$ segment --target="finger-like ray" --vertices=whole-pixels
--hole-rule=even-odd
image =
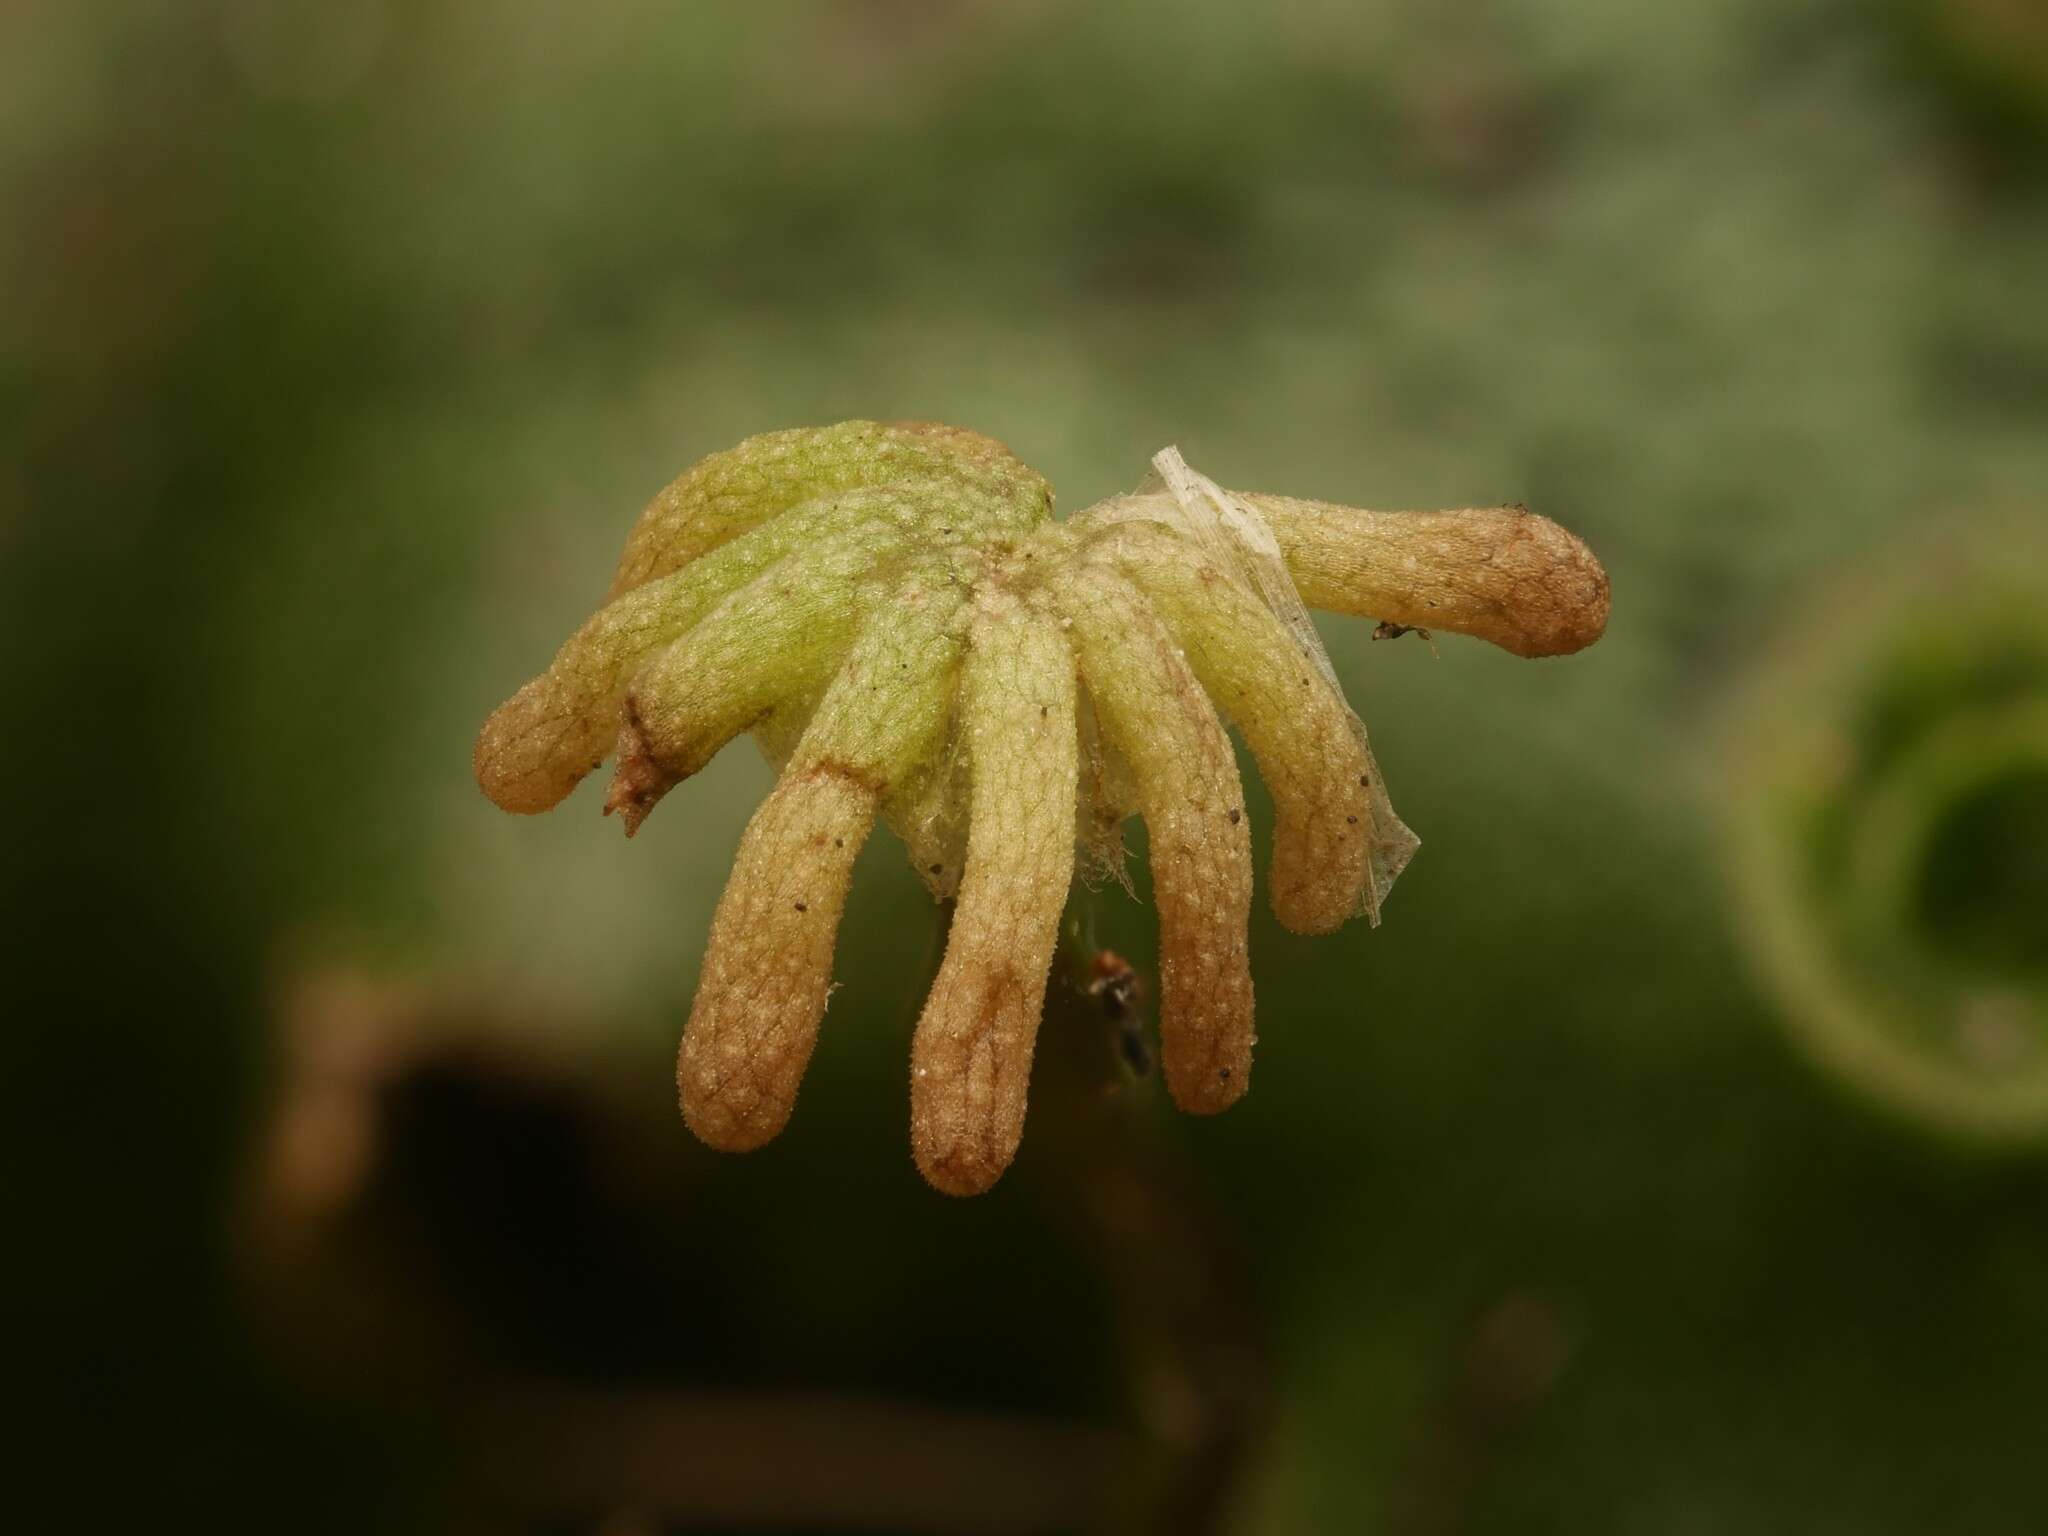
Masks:
[[[815,712],[780,781],[750,823],[716,914],[698,988],[679,1053],[678,1087],[684,1118],[704,1141],[723,1150],[746,1150],[771,1140],[788,1120],[830,991],[833,947],[854,857],[870,831],[880,800],[920,759],[942,727],[957,676],[963,598],[946,573],[927,570],[912,576],[876,609]]]
[[[1205,1113],[1228,1108],[1247,1088],[1253,1037],[1253,1005],[1247,934],[1252,878],[1248,831],[1234,755],[1221,723],[1171,634],[1127,579],[1098,565],[1080,569],[1060,593],[1083,678],[1104,733],[1130,767],[1149,841],[1155,900],[1159,910],[1162,1056],[1169,1090],[1181,1109]]]
[[[833,948],[855,857],[872,827],[877,797],[873,786],[832,766],[788,771],[757,810],[744,833],[729,882],[714,917],[698,990],[684,1034],[677,1071],[683,1117],[701,1139],[718,1150],[745,1151],[771,1140],[787,1123],[829,993]]]
[[[826,544],[850,550],[856,567],[888,550],[917,520],[943,511],[948,500],[928,492],[910,495],[856,492],[829,500],[813,502],[671,574],[618,597],[582,626],[543,674],[525,685],[487,720],[476,742],[474,764],[479,785],[505,810],[534,814],[552,808],[604,759],[618,732],[620,707],[629,681],[646,659],[687,632],[727,597],[793,556],[815,559]],[[790,574],[810,581],[801,564],[791,567]]]
[[[1275,826],[1268,894],[1276,916],[1287,928],[1302,933],[1329,932],[1358,912],[1370,872],[1369,853],[1374,830],[1369,758],[1348,707],[1285,627],[1256,594],[1194,546],[1157,525],[1130,522],[1113,529],[1095,545],[1093,558],[1111,561],[1145,593],[1182,646],[1199,682],[1223,714],[1241,730],[1275,803]]]
[[[916,1032],[912,1058],[912,1144],[918,1167],[933,1186],[952,1194],[976,1194],[992,1186],[1014,1156],[1022,1131],[1034,1043],[1074,858],[1077,758],[1074,659],[1055,617],[995,594],[975,623],[961,682],[959,708],[966,748],[970,806],[965,871],[941,967]]]
[[[1592,644],[1604,630],[1610,602],[1604,569],[1580,538],[1548,519],[1514,506],[1463,510],[1377,512],[1269,494],[1238,494],[1267,518],[1304,603],[1330,611],[1475,635],[1523,657],[1567,654]]]

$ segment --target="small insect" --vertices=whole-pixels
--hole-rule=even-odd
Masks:
[[[1145,1032],[1139,1006],[1145,989],[1142,977],[1124,958],[1111,949],[1098,950],[1090,963],[1086,992],[1097,1002],[1115,1032],[1117,1048],[1130,1071],[1137,1076],[1149,1076],[1154,1066],[1152,1047]]]
[[[1420,636],[1429,647],[1433,656],[1437,655],[1431,631],[1421,626],[1400,624],[1392,621],[1381,621],[1373,631],[1371,637],[1375,641],[1396,639],[1412,632]]]

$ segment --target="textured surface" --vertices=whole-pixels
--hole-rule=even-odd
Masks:
[[[951,936],[913,1045],[911,1144],[925,1178],[948,1193],[980,1193],[1009,1165],[1021,1134],[1034,1040],[1065,897],[1076,873],[1122,875],[1121,822],[1144,817],[1159,921],[1160,1029],[1167,1086],[1182,1109],[1220,1111],[1248,1089],[1253,1039],[1250,818],[1220,708],[1246,737],[1277,807],[1270,891],[1276,916],[1291,930],[1320,934],[1378,906],[1415,843],[1386,800],[1365,736],[1302,609],[1302,597],[1352,613],[1419,614],[1534,655],[1590,643],[1605,625],[1606,578],[1580,541],[1523,511],[1386,514],[1226,493],[1167,450],[1142,491],[1055,523],[1046,483],[992,440],[959,429],[853,422],[758,436],[689,470],[656,499],[632,534],[609,604],[482,728],[475,751],[478,783],[507,810],[545,810],[596,764],[614,728],[615,768],[605,804],[634,833],[666,793],[751,729],[782,777],[749,826],[717,913],[677,1069],[684,1118],[710,1145],[740,1151],[770,1140],[788,1121],[831,989],[833,945],[854,857],[878,813],[887,815],[934,895],[959,900]]]
[[[1249,830],[1234,755],[1213,708],[1167,629],[1138,602],[1135,588],[1118,576],[1091,568],[1080,574],[1066,604],[1082,665],[1105,734],[1130,766],[1148,833],[1154,896],[1159,912],[1160,1031],[1166,1080],[1177,1105],[1192,1112],[1215,1112],[1234,1102],[1248,1087],[1253,1020],[1247,932],[1252,882]]]
[[[925,755],[944,724],[946,700],[960,647],[961,596],[944,570],[915,575],[887,595],[893,623],[869,622],[810,721],[778,785],[750,824],[716,917],[679,1058],[678,1087],[685,1120],[707,1143],[725,1150],[748,1150],[775,1136],[790,1114],[830,991],[833,947],[854,856],[864,841],[883,793]]]
[[[1275,822],[1268,890],[1275,914],[1286,927],[1303,933],[1326,933],[1357,913],[1365,894],[1372,827],[1371,765],[1342,698],[1333,693],[1272,613],[1239,584],[1208,563],[1159,558],[1158,545],[1171,537],[1155,526],[1131,525],[1116,529],[1097,546],[1097,555],[1123,571],[1150,597],[1182,648],[1195,676],[1228,720],[1244,735],[1274,802]]]
[[[1074,861],[1077,743],[1073,725],[1076,697],[1073,655],[1055,617],[999,592],[987,599],[973,629],[960,698],[970,801],[966,868],[941,967],[917,1029],[912,1054],[912,1142],[919,1168],[934,1185],[951,1193],[976,1193],[993,1183],[1013,1157],[1022,1131],[1033,1046]]]
[[[1610,604],[1606,572],[1580,539],[1558,525],[1519,506],[1432,512],[1377,512],[1252,492],[1244,498],[1266,515],[1307,605],[1407,625],[1439,628],[1474,635],[1526,658],[1566,654],[1584,647],[1603,632]]]
[[[1001,499],[1014,498],[1026,513],[1050,509],[1042,484],[1015,472],[1019,467],[1000,445],[978,435],[932,423],[881,423],[856,421],[825,428],[801,428],[762,434],[704,460],[683,473],[652,501],[631,533],[613,581],[613,598],[684,566],[735,537],[803,503],[866,487],[936,478],[969,480]]]

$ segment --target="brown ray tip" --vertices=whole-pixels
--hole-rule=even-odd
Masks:
[[[631,701],[626,706],[615,750],[615,765],[603,807],[604,815],[619,814],[627,837],[633,836],[661,798],[680,781],[680,777],[661,765],[653,754]]]

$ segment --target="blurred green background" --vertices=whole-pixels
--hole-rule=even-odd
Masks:
[[[1847,823],[1913,732],[1957,709],[2048,700],[2048,14],[2027,0],[1349,3],[817,0],[11,3],[0,7],[0,520],[11,814],[6,864],[17,1408],[37,1425],[17,1503],[59,1493],[69,1528],[970,1530],[2039,1532],[2048,1518],[2048,1188],[2034,1122],[1984,1140],[1814,1061],[1809,1013],[1891,1034],[1993,1096],[2048,1072],[2048,750],[2011,752],[1934,808],[1918,905],[1858,916]],[[824,1037],[790,1133],[750,1159],[710,1155],[674,1119],[670,1062],[716,893],[767,768],[737,748],[625,844],[588,787],[550,818],[505,818],[471,784],[472,731],[594,605],[637,508],[687,463],[758,430],[852,417],[938,417],[1002,437],[1077,507],[1133,484],[1167,442],[1224,484],[1393,507],[1525,501],[1585,535],[1614,578],[1610,637],[1576,659],[1526,664],[1461,639],[1369,645],[1369,624],[1323,626],[1420,853],[1375,930],[1301,941],[1258,914],[1259,1080],[1227,1117],[1184,1121],[1117,1065],[1081,999],[1055,999],[1021,1159],[997,1193],[966,1205],[924,1191],[905,1152],[904,1056],[938,921],[889,838],[864,855]],[[1144,966],[1150,914],[1113,890],[1079,914]],[[1989,626],[1955,550],[2004,583]],[[1822,722],[1802,769],[1770,745]]]

